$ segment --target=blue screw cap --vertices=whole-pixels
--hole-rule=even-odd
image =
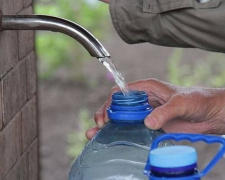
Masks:
[[[168,146],[166,147],[161,147],[150,151],[149,162],[151,167],[152,166],[162,168],[172,168],[188,166],[192,165],[197,163],[197,154],[196,150],[192,147],[188,146]]]
[[[107,109],[109,119],[117,122],[126,121],[133,122],[138,121],[142,121],[143,122],[146,117],[151,113],[153,109],[148,102],[148,94],[142,91],[130,91],[130,94],[126,96],[125,97],[121,91],[117,92],[113,93],[111,106]]]

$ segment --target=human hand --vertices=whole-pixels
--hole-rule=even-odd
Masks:
[[[98,0],[104,2],[108,4],[110,3],[110,0]]]
[[[149,99],[150,104],[155,108],[149,116],[145,120],[145,124],[147,128],[153,129],[157,129],[161,128],[167,132],[177,132],[196,133],[219,134],[225,134],[225,89],[214,88],[193,88],[181,87],[177,86],[164,82],[159,81],[152,79],[148,80],[143,80],[128,84],[128,85],[131,90],[139,90],[147,92]],[[119,90],[118,87],[114,87],[109,94],[108,99],[100,109],[96,113],[94,118],[97,125],[94,127],[88,130],[86,134],[87,138],[91,139],[96,133],[108,120],[106,109],[110,106],[112,93]]]

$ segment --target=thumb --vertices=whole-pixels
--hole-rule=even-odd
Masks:
[[[177,118],[181,117],[182,113],[182,111],[181,106],[177,106],[173,103],[168,102],[161,106],[160,106],[153,110],[151,114],[149,114],[145,120],[145,124],[149,129],[153,129],[154,130],[159,129],[168,122],[176,118]]]

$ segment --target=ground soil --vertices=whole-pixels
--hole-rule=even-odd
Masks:
[[[108,93],[114,83],[106,78],[106,71],[102,65],[94,58],[90,58],[91,60],[86,63],[84,71],[87,75],[89,83],[78,83],[74,81],[67,81],[63,78],[52,81],[39,81],[39,124],[40,146],[40,152],[41,180],[66,180],[71,164],[71,159],[66,155],[67,141],[67,134],[72,131],[76,131],[78,119],[78,111],[84,107],[88,109],[93,116],[94,114],[106,99]],[[118,36],[112,28],[112,34],[104,43],[104,44],[110,53],[114,62],[121,71],[127,81],[134,81],[140,79],[151,78],[153,77],[162,80],[167,80],[167,60],[174,49],[173,48],[161,47],[148,44],[130,45],[125,44]],[[197,60],[204,59],[208,53],[203,51],[192,49],[184,51],[184,62],[192,63]],[[225,179],[225,171],[223,171],[225,161],[223,158],[206,180],[212,179],[221,180]],[[215,145],[208,148],[204,145],[198,145],[200,150],[201,164],[205,164],[209,159],[214,151],[218,149]],[[93,86],[88,85],[92,80],[97,85]]]

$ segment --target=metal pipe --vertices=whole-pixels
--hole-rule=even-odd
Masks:
[[[110,55],[100,42],[89,32],[85,29],[79,25],[73,22],[61,18],[43,15],[3,15],[2,18],[1,30],[47,30],[49,31],[60,32],[69,36],[73,38],[83,45],[90,54],[92,56],[98,58],[110,57]]]

